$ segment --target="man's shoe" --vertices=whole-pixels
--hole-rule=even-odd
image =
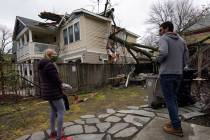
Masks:
[[[185,136],[183,134],[182,128],[176,129],[171,126],[166,126],[166,124],[163,128],[164,131],[169,134],[175,135],[181,137]]]

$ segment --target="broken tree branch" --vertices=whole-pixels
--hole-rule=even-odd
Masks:
[[[153,47],[148,46],[139,44],[138,43],[128,42],[121,39],[113,35],[112,34],[109,38],[121,44],[124,44],[129,47],[132,46],[136,46],[138,48],[139,47],[140,48],[149,49],[154,51],[158,51],[158,49]]]
[[[128,47],[127,49],[128,51],[132,56],[135,60],[138,65],[139,63],[139,61],[133,53]]]
[[[121,44],[127,48],[129,52],[133,57],[136,61],[138,64],[139,62],[139,61],[131,51],[132,50],[133,50],[138,53],[140,53],[144,55],[149,58],[150,61],[151,59],[151,58],[153,55],[149,52],[145,50],[144,50],[140,48],[149,49],[154,51],[158,51],[158,49],[156,48],[151,47],[143,45],[136,43],[128,42],[121,39],[115,36],[110,36],[109,39],[114,40],[116,42]]]

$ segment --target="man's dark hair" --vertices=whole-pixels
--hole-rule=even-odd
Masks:
[[[173,23],[169,21],[167,21],[163,23],[159,26],[162,27],[164,29],[169,28],[167,29],[171,32],[173,32],[174,28]]]

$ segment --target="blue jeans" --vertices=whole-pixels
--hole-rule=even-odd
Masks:
[[[160,75],[160,81],[161,87],[164,97],[165,102],[168,109],[169,115],[173,128],[177,129],[180,128],[181,128],[181,120],[179,119],[178,110],[177,95],[179,91],[180,86],[182,79],[182,75],[170,74],[163,74],[165,75]]]
[[[60,140],[62,135],[63,118],[64,116],[65,108],[63,99],[61,99],[57,100],[49,101],[49,102],[51,109],[50,118],[50,122],[51,132],[55,132],[55,126],[56,116],[57,118],[57,137],[56,139]]]

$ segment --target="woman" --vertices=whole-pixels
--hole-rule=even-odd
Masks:
[[[63,119],[65,108],[63,99],[62,86],[62,81],[61,81],[56,67],[54,63],[57,59],[58,58],[57,54],[54,50],[50,49],[47,49],[44,54],[44,58],[39,62],[38,67],[39,72],[40,76],[41,96],[43,99],[48,101],[51,109],[50,120],[50,125],[51,131],[50,138],[52,139],[56,138],[56,140],[63,140],[64,138],[62,133]],[[56,116],[57,118],[57,133],[55,130],[55,126]]]

